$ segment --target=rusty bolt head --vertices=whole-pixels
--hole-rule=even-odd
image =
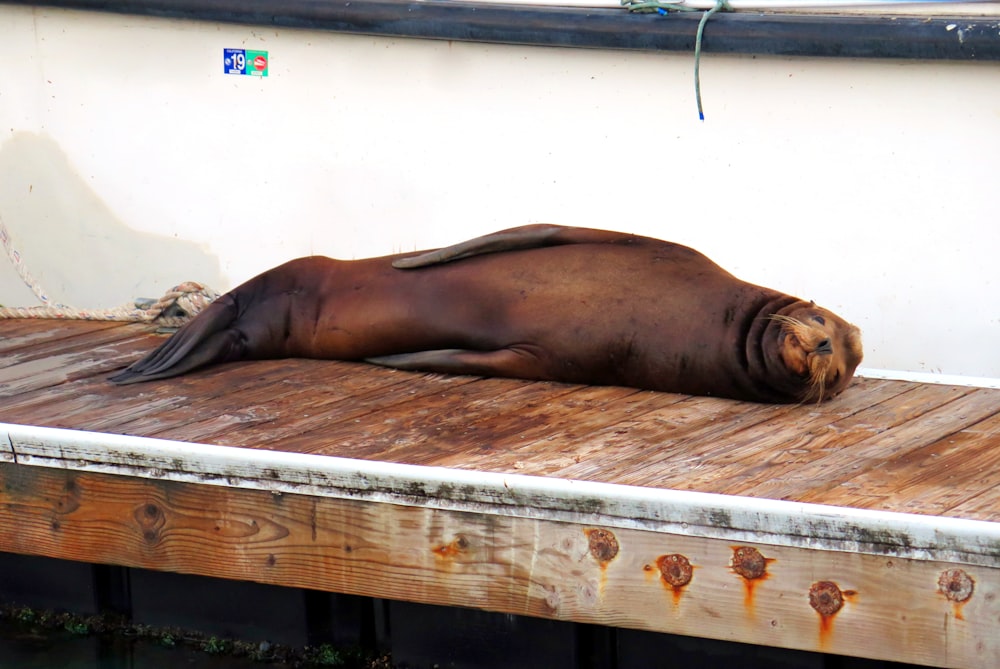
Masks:
[[[843,593],[837,585],[830,581],[820,581],[813,584],[810,589],[809,596],[810,605],[823,616],[831,616],[835,614],[842,608],[844,601]]]
[[[942,593],[950,600],[957,603],[962,603],[971,598],[974,590],[975,582],[964,570],[955,568],[943,571],[940,575],[938,581],[938,589]]]
[[[684,555],[678,554],[670,554],[661,556],[657,559],[657,563],[664,581],[675,588],[679,588],[685,586],[691,581],[693,574],[693,569],[689,561]]]
[[[741,576],[747,579],[758,579],[762,577],[766,574],[767,559],[756,548],[744,546],[734,547],[734,552],[732,560],[732,569]]]
[[[603,529],[590,529],[586,531],[588,539],[590,552],[593,557],[601,563],[608,563],[616,557],[619,551],[619,544],[616,537],[611,531]]]

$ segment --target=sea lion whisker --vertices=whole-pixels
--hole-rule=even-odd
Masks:
[[[812,381],[812,385],[816,398],[816,403],[818,404],[822,403],[825,391],[825,375],[817,375]]]
[[[800,328],[808,328],[809,326],[802,321],[793,317],[781,314],[771,314],[767,318],[781,323],[785,331],[794,331]]]

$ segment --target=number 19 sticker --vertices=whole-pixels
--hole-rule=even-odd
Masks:
[[[224,53],[224,72],[227,74],[260,76],[264,77],[268,76],[268,51],[263,51],[225,48]]]

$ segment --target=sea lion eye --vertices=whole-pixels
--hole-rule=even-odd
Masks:
[[[818,315],[815,315],[811,318],[820,325],[825,325],[825,320],[822,316]]]

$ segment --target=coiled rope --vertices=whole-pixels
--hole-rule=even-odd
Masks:
[[[700,120],[704,121],[704,115],[700,83],[700,70],[701,50],[704,30],[709,18],[716,13],[723,10],[731,12],[732,8],[727,0],[716,0],[715,5],[703,13],[696,32],[695,47],[694,80],[696,101]],[[700,10],[682,4],[666,2],[659,0],[621,0],[621,5],[634,13],[656,13],[664,17],[671,11],[691,12]]]
[[[165,327],[179,326],[188,321],[218,297],[218,293],[197,282],[190,281],[182,283],[170,289],[159,300],[141,299],[132,304],[108,309],[80,309],[53,301],[26,267],[22,255],[15,249],[10,235],[4,223],[0,219],[0,242],[17,273],[43,305],[34,307],[0,307],[0,319],[26,318],[49,319],[67,319],[155,323]]]

